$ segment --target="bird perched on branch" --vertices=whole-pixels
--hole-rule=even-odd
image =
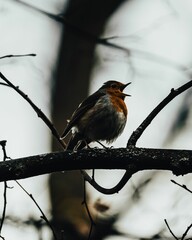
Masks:
[[[127,109],[126,105],[124,101],[125,97],[131,95],[123,93],[123,90],[131,83],[124,84],[117,81],[111,80],[104,83],[102,87],[83,101],[79,106],[74,112],[65,129],[61,137],[61,139],[65,138],[72,129],[72,136],[67,145],[66,149],[75,150],[82,149],[90,143],[95,141],[97,142],[105,140],[109,143],[113,142],[122,132],[125,126],[127,118]]]

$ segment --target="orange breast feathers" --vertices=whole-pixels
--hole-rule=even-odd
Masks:
[[[110,95],[111,102],[116,110],[119,112],[123,112],[126,117],[127,115],[127,109],[126,105],[124,101],[125,96],[124,93],[123,93],[119,91],[111,91],[113,92],[108,91],[108,92]]]

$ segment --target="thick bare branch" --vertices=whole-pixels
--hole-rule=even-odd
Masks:
[[[119,149],[94,149],[94,151],[90,149],[74,152],[68,151],[51,153],[6,161],[0,163],[0,181],[4,181],[20,179],[44,174],[59,171],[83,169],[126,169],[127,171],[119,183],[114,187],[110,189],[101,188],[94,180],[90,178],[90,184],[99,191],[105,194],[112,194],[120,191],[134,173],[144,170],[150,170],[154,169],[159,170],[167,170],[171,171],[176,175],[182,175],[192,173],[192,151],[188,150],[176,150],[156,149],[134,148],[130,148],[126,149],[123,148]]]

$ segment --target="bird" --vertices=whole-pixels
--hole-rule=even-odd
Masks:
[[[126,105],[124,101],[126,96],[132,96],[128,94],[122,92],[131,82],[124,84],[120,82],[113,80],[109,80],[102,85],[96,92],[86,98],[78,107],[74,112],[71,117],[63,133],[59,139],[63,139],[72,131],[72,135],[68,143],[67,142],[66,150],[79,150],[85,147],[89,147],[89,143],[93,142],[97,142],[101,144],[100,141],[105,141],[108,143],[112,143],[123,131],[126,124],[128,111]]]

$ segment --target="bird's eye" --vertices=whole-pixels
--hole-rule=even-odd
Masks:
[[[114,83],[110,85],[112,86],[111,87],[115,89],[116,88],[118,88],[118,85]]]

